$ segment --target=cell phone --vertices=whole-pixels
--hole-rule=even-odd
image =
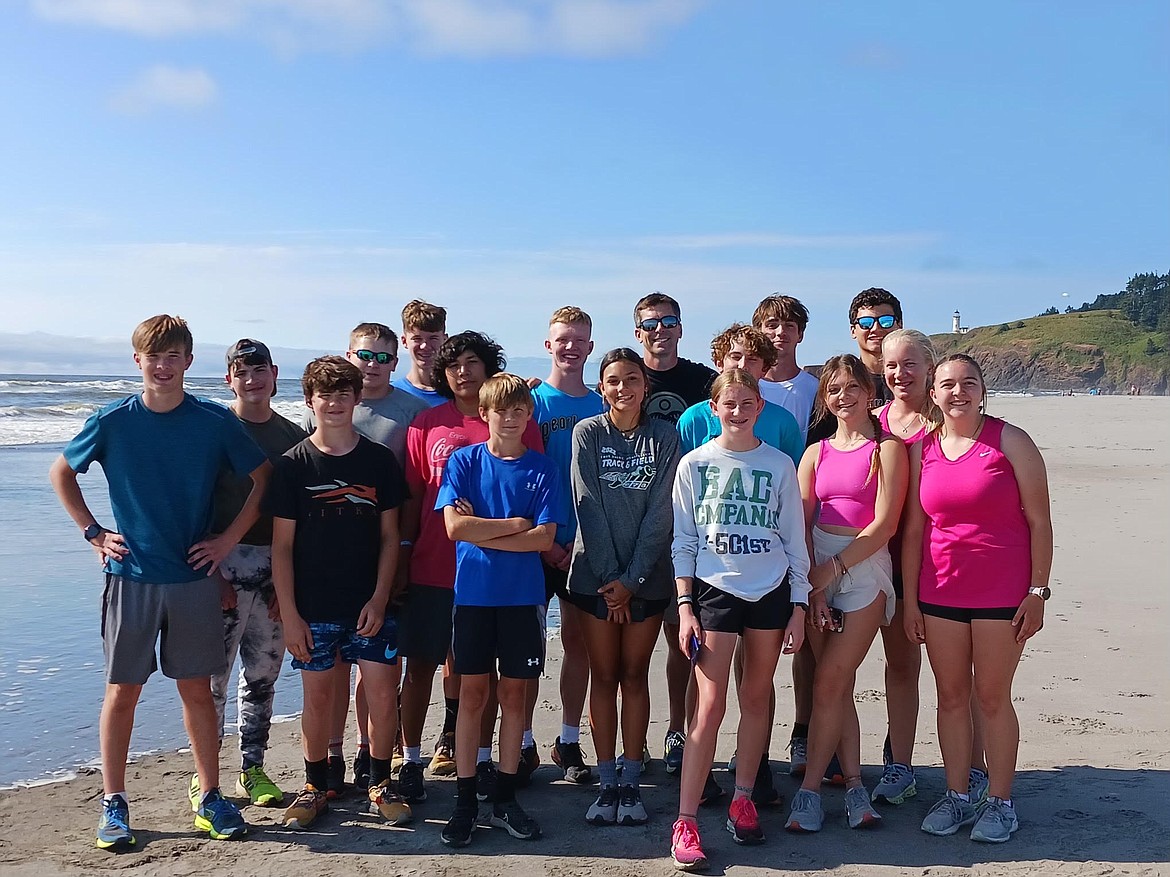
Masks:
[[[845,615],[841,609],[833,607],[829,607],[829,620],[824,629],[827,632],[842,632],[845,624]]]
[[[688,641],[688,655],[692,667],[698,663],[701,648],[701,644],[698,635],[692,634]]]

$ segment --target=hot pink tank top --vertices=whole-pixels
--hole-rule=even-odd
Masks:
[[[1026,595],[1031,576],[1030,531],[1022,509],[1019,489],[1012,465],[1000,450],[1004,421],[987,416],[977,441],[957,460],[949,460],[942,454],[936,432],[923,439],[920,500],[926,516],[919,593],[922,602],[960,608],[1004,608],[1017,606]]]
[[[892,568],[894,573],[896,593],[901,597],[901,561],[902,539],[902,521],[900,521],[898,528],[888,543],[888,548],[892,561]],[[905,437],[897,436],[901,439],[908,450],[914,444],[923,440],[927,431],[926,426],[922,425],[917,432]],[[889,425],[888,404],[879,409],[878,417],[884,431],[889,434],[894,435]]]
[[[885,432],[891,435],[895,435],[889,424],[889,404],[882,406],[878,413],[878,417],[882,427]],[[903,441],[907,448],[914,443],[923,439],[926,433],[926,427],[923,425],[913,434],[909,436],[895,436]]]
[[[878,481],[878,473],[870,475],[876,444],[873,440],[868,440],[858,447],[847,451],[836,450],[826,438],[820,442],[815,481],[815,491],[820,504],[818,523],[837,526],[864,528],[874,521]]]

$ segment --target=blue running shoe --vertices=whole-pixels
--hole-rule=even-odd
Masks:
[[[208,832],[210,838],[214,840],[231,840],[245,837],[248,832],[248,827],[235,804],[227,800],[217,788],[204,795],[194,819],[195,828]]]
[[[971,768],[969,771],[969,781],[968,794],[971,802],[977,807],[984,803],[987,799],[989,787],[989,778],[986,772],[977,768]]]
[[[99,850],[123,851],[132,848],[137,842],[130,830],[128,802],[120,795],[115,795],[103,802],[103,809],[97,830],[96,845]]]
[[[1013,806],[996,797],[989,797],[981,809],[979,817],[970,834],[971,840],[989,843],[1003,843],[1009,840],[1012,834],[1018,830],[1018,820]]]

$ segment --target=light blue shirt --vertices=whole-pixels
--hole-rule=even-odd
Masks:
[[[804,442],[797,421],[790,412],[766,400],[752,432],[760,441],[785,453],[792,459],[794,466],[798,466],[804,450]],[[688,453],[721,434],[721,423],[711,409],[709,402],[700,402],[686,409],[680,417],[678,424],[683,455]]]

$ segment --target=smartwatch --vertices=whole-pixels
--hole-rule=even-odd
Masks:
[[[93,523],[85,528],[83,531],[83,537],[87,542],[91,542],[99,536],[106,529],[97,523]]]
[[[1045,601],[1049,600],[1051,596],[1051,591],[1049,587],[1045,586],[1037,586],[1029,588],[1028,593],[1039,597]]]

